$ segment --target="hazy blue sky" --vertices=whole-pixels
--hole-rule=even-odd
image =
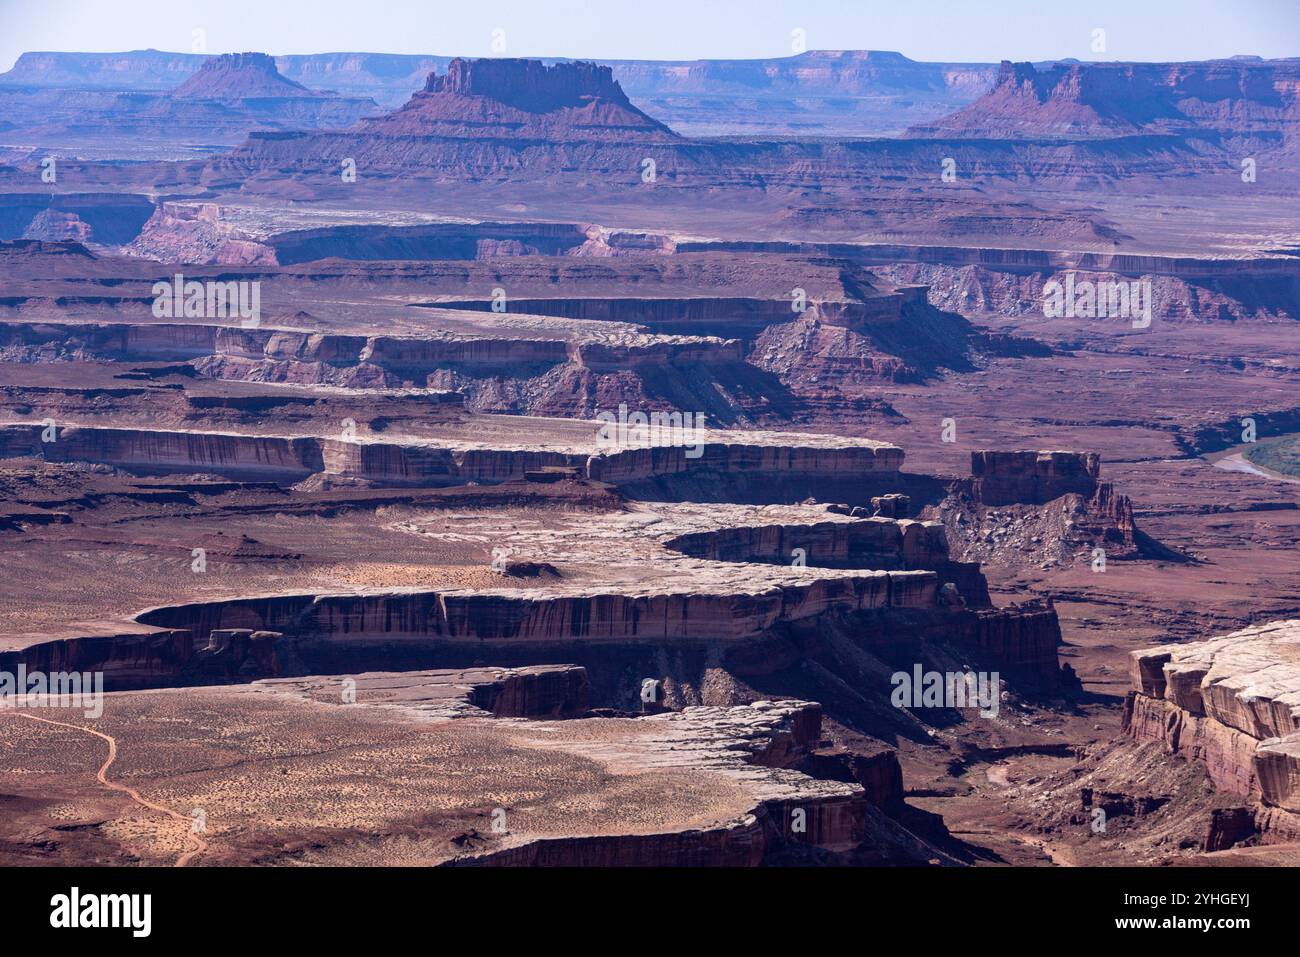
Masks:
[[[0,69],[8,69],[20,52],[35,50],[115,51],[148,48],[189,52],[194,28],[206,31],[207,53],[258,50],[274,54],[349,51],[490,55],[493,29],[505,29],[506,55],[666,59],[770,57],[791,54],[791,30],[803,28],[809,49],[879,49],[900,51],[917,60],[975,61],[1076,58],[1153,60],[1200,59],[1246,53],[1271,57],[1300,55],[1300,0],[889,0],[452,0],[0,0]],[[1093,29],[1106,30],[1106,52],[1092,51]]]

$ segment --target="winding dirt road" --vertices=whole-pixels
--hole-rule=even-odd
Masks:
[[[176,868],[187,866],[193,858],[207,850],[208,844],[191,829],[191,819],[166,807],[154,803],[141,796],[135,789],[108,779],[107,772],[117,757],[117,742],[111,735],[82,726],[18,712],[16,716],[33,721],[84,732],[100,738],[108,743],[109,751],[105,761],[98,771],[96,776],[98,781],[109,789],[127,794],[133,801],[145,808],[165,815],[185,825],[191,848],[179,857],[175,864]]]

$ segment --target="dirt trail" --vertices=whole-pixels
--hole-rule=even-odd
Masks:
[[[117,742],[112,736],[83,726],[57,721],[28,714],[20,713],[15,716],[34,721],[84,732],[100,738],[107,742],[109,746],[108,756],[96,775],[98,781],[110,789],[127,794],[131,799],[144,808],[163,814],[185,825],[188,839],[192,847],[177,859],[175,867],[184,867],[195,857],[207,850],[208,844],[191,829],[191,819],[166,807],[154,803],[141,796],[134,788],[108,780],[107,772],[117,757]]]

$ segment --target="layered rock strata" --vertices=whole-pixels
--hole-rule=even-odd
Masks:
[[[187,678],[201,682],[243,681],[262,676],[366,670],[385,666],[428,667],[433,661],[470,664],[489,649],[501,664],[526,665],[564,660],[597,666],[602,701],[635,699],[637,676],[672,674],[685,685],[697,685],[708,668],[720,666],[757,674],[778,670],[818,644],[809,638],[824,628],[841,633],[865,650],[896,651],[922,640],[956,645],[1044,686],[1055,684],[1060,629],[1051,607],[992,608],[979,567],[948,560],[941,527],[934,523],[844,516],[820,506],[658,504],[630,505],[594,524],[581,514],[537,526],[491,510],[460,515],[453,528],[436,519],[399,521],[394,529],[436,539],[487,542],[500,566],[503,587],[466,589],[376,588],[330,593],[272,594],[177,604],[144,611],[116,643],[107,625],[102,636],[45,642],[0,657],[0,662],[57,671],[61,664],[104,670],[113,687],[165,685]],[[512,567],[548,568],[533,588],[509,580]]]
[[[1256,626],[1206,641],[1133,652],[1130,656],[1132,687],[1125,711],[1125,733],[1138,742],[1159,742],[1169,754],[1201,763],[1217,788],[1259,802],[1256,821],[1268,821],[1271,831],[1300,834],[1300,698],[1300,621],[1290,620]]]
[[[756,701],[749,705],[729,708],[696,707],[640,719],[635,749],[616,741],[579,739],[562,746],[569,753],[621,767],[644,767],[666,771],[689,768],[695,773],[717,773],[740,783],[760,801],[752,813],[723,827],[685,836],[669,845],[668,855],[678,863],[714,866],[757,865],[781,849],[797,846],[850,855],[879,823],[863,789],[855,783],[815,779],[789,768],[817,746],[821,725],[821,706],[801,701]],[[578,863],[586,865],[645,866],[665,863],[662,840],[656,836],[639,839],[566,838],[541,841],[460,859],[457,865],[542,866]]]
[[[652,445],[665,440],[650,431],[630,431],[619,440],[602,441],[602,424],[557,421],[558,442],[485,444],[461,439],[297,436],[56,424],[52,434],[44,423],[0,425],[0,458],[31,457],[60,462],[94,462],[143,472],[178,473],[210,472],[240,478],[295,482],[320,474],[342,480],[401,486],[444,486],[522,478],[527,471],[560,466],[574,468],[589,479],[625,486],[684,475],[821,476],[831,480],[869,478],[882,482],[896,476],[903,460],[902,449],[880,442],[791,433],[678,430],[677,445]],[[544,435],[549,420],[529,419],[522,428]],[[473,421],[462,423],[472,435]]]
[[[952,860],[905,829],[878,800],[891,792],[801,771],[822,743],[821,707],[805,700],[791,699],[642,716],[596,716],[585,710],[586,672],[561,665],[536,668],[429,669],[257,682],[241,687],[128,692],[108,696],[96,725],[136,757],[137,788],[164,806],[203,807],[209,814],[197,863],[210,865],[392,863],[392,853],[419,865],[751,865],[795,861],[919,864]],[[78,732],[9,718],[0,727],[13,752],[0,777],[19,808],[36,839],[56,853],[171,865],[184,842],[139,838],[137,805],[104,801],[100,786],[87,777],[79,748],[53,766],[45,748]],[[7,835],[0,848],[7,861],[28,851]],[[39,801],[57,794],[61,811],[55,824]],[[892,751],[867,762],[886,777]],[[95,827],[65,826],[93,814]],[[375,776],[376,761],[386,761],[391,773]]]
[[[996,506],[1016,503],[1043,504],[1070,492],[1090,497],[1097,488],[1100,472],[1100,456],[1095,453],[1080,453],[1064,451],[978,451],[971,454],[972,494],[982,504]]]

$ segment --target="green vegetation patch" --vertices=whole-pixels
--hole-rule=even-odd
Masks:
[[[1300,435],[1261,443],[1245,451],[1243,456],[1253,464],[1280,474],[1300,477]]]

